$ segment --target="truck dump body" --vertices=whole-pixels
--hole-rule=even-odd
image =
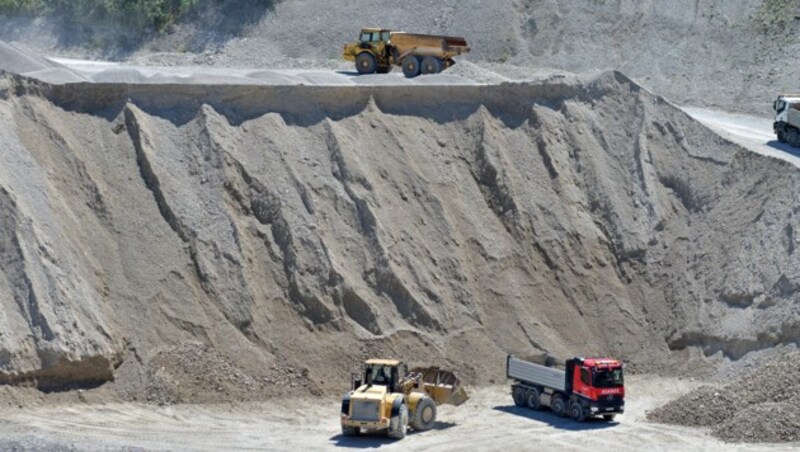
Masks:
[[[465,39],[460,37],[452,37],[420,34],[416,34],[401,32],[392,32],[390,42],[398,51],[400,55],[410,53],[417,56],[432,56],[444,59],[452,58],[470,50]]]
[[[507,360],[507,377],[534,385],[542,386],[563,392],[566,391],[565,379],[565,372],[560,370],[517,359],[510,355]]]

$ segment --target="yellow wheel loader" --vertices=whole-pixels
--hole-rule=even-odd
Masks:
[[[451,372],[441,370],[437,367],[407,369],[406,365],[400,361],[391,359],[370,359],[365,362],[363,372],[353,376],[353,389],[343,397],[341,412],[342,434],[346,436],[356,436],[363,430],[384,430],[391,439],[404,439],[408,426],[417,431],[429,430],[435,426],[438,405],[445,404],[461,405],[469,398],[456,376]]]

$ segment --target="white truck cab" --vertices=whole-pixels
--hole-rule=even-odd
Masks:
[[[800,94],[788,94],[786,95],[780,95],[773,104],[773,108],[776,113],[775,121],[773,127],[779,142],[784,143],[788,143],[796,147],[800,147]]]

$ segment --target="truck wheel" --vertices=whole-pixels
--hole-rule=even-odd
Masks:
[[[795,147],[800,147],[800,133],[798,133],[798,130],[794,128],[790,128],[787,132],[786,137],[787,142],[791,145]]]
[[[785,143],[787,142],[785,129],[781,128],[778,128],[777,132],[777,138],[780,143]]]
[[[404,58],[402,63],[404,75],[409,78],[417,77],[420,73],[420,62],[418,58],[412,55],[411,55]]]
[[[392,71],[392,66],[378,66],[377,71],[378,74],[386,74]]]
[[[570,418],[577,422],[583,422],[585,419],[585,414],[582,406],[577,402],[573,401],[570,405],[569,414]]]
[[[421,73],[426,75],[429,74],[435,74],[441,72],[443,69],[443,62],[439,59],[435,57],[428,56],[422,60],[421,69]]]
[[[353,427],[342,425],[342,435],[345,436],[357,436],[360,432],[360,428],[358,427]]]
[[[377,63],[375,57],[371,54],[367,52],[361,52],[356,58],[356,65],[357,71],[361,74],[371,74],[376,72],[377,67]]]
[[[551,403],[551,409],[553,413],[559,416],[564,416],[567,414],[566,405],[563,397],[559,396],[553,396]]]
[[[538,410],[540,406],[540,392],[536,389],[530,389],[527,393],[527,398],[526,400],[528,408],[535,410]]]
[[[609,422],[613,421],[615,419],[615,415],[613,414],[602,415],[603,420]]]
[[[403,404],[400,409],[398,415],[391,418],[388,430],[388,437],[397,440],[403,439],[406,435],[408,420],[408,410],[407,405]]]
[[[514,387],[512,394],[513,399],[516,406],[521,407],[525,406],[526,402],[526,394],[525,390],[521,387],[517,386],[518,387]]]
[[[437,411],[435,402],[429,397],[423,397],[418,401],[412,421],[411,423],[413,428],[417,431],[423,431],[430,430],[435,424]]]

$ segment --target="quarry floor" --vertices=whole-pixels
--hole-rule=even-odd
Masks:
[[[82,405],[41,408],[7,408],[0,413],[1,449],[29,448],[59,450],[335,450],[345,449],[388,450],[521,450],[533,447],[540,450],[584,450],[588,442],[594,448],[622,450],[694,450],[717,451],[742,450],[792,450],[800,445],[737,445],[724,443],[710,436],[707,430],[646,423],[645,412],[675,398],[701,384],[699,380],[665,378],[638,374],[627,379],[627,412],[614,422],[593,421],[580,424],[552,415],[549,411],[535,412],[513,406],[506,384],[472,391],[470,400],[460,407],[445,406],[440,408],[439,421],[435,430],[419,433],[410,432],[405,440],[397,442],[376,434],[353,438],[340,436],[338,420],[339,401],[334,399],[299,399],[261,403],[230,405],[183,405],[162,407],[132,404]]]

